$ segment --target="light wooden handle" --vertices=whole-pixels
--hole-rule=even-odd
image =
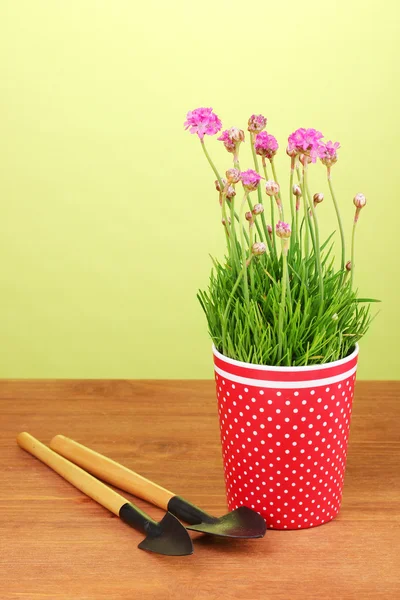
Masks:
[[[20,447],[40,460],[73,485],[88,496],[118,516],[120,508],[128,502],[125,498],[65,458],[61,456],[43,444],[26,432],[22,432],[17,437],[17,442]]]
[[[145,500],[165,510],[168,510],[168,502],[175,494],[150,481],[120,464],[62,435],[57,435],[50,441],[50,447],[57,452],[101,479],[119,488]]]

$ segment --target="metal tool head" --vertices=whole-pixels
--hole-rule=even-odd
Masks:
[[[120,519],[132,527],[146,534],[146,538],[137,546],[141,549],[165,555],[187,555],[193,553],[193,546],[192,541],[186,529],[174,515],[168,511],[160,522],[155,522],[152,518],[130,502],[127,502],[120,508],[119,513]]]
[[[193,553],[193,546],[192,541],[185,527],[181,524],[179,520],[170,513],[167,512],[163,518],[158,524],[157,528],[152,527],[147,536],[138,546],[141,549],[165,555],[175,556],[188,555]]]
[[[242,506],[234,510],[219,518],[208,514],[198,507],[178,495],[169,499],[168,510],[176,516],[186,522],[190,524],[187,529],[217,536],[235,538],[259,538],[264,536],[266,532],[266,524],[262,516],[248,507]]]
[[[233,538],[260,538],[264,536],[266,532],[266,524],[263,518],[256,512],[246,507],[242,506],[230,512],[219,518],[211,517],[207,515],[208,519],[203,519],[201,523],[187,526],[187,529],[217,536]]]

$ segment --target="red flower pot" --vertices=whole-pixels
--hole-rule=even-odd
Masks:
[[[227,497],[230,511],[243,505],[254,509],[264,517],[269,528],[280,529],[301,529],[316,526],[332,520],[340,510],[358,354],[358,344],[353,353],[344,359],[321,365],[305,367],[272,367],[240,362],[226,357],[213,348],[215,373]]]

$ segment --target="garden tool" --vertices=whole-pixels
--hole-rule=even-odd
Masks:
[[[126,523],[146,535],[145,539],[137,546],[142,549],[165,555],[185,555],[194,553],[191,539],[185,528],[174,515],[168,511],[159,523],[157,522],[126,499],[75,464],[64,458],[40,442],[28,433],[24,432],[18,435],[17,440],[19,446],[40,460],[81,491],[119,517]]]
[[[49,444],[52,449],[101,479],[151,503],[171,513],[189,524],[187,529],[217,536],[233,538],[255,538],[264,537],[266,530],[266,524],[263,518],[256,512],[247,507],[242,506],[221,517],[213,517],[188,501],[163,488],[120,464],[62,435],[56,435]]]

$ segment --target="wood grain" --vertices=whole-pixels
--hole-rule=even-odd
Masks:
[[[0,390],[0,600],[127,600],[142,599],[245,600],[376,599],[400,599],[400,469],[399,464],[400,382],[361,382],[357,383],[342,511],[336,520],[317,528],[300,531],[269,531],[263,540],[241,541],[211,539],[195,534],[195,554],[187,557],[165,557],[146,553],[137,549],[141,536],[16,445],[16,434],[25,430],[47,444],[56,433],[66,434],[219,515],[226,511],[214,385],[212,381],[2,381]],[[137,500],[138,505],[157,519],[162,511]]]

